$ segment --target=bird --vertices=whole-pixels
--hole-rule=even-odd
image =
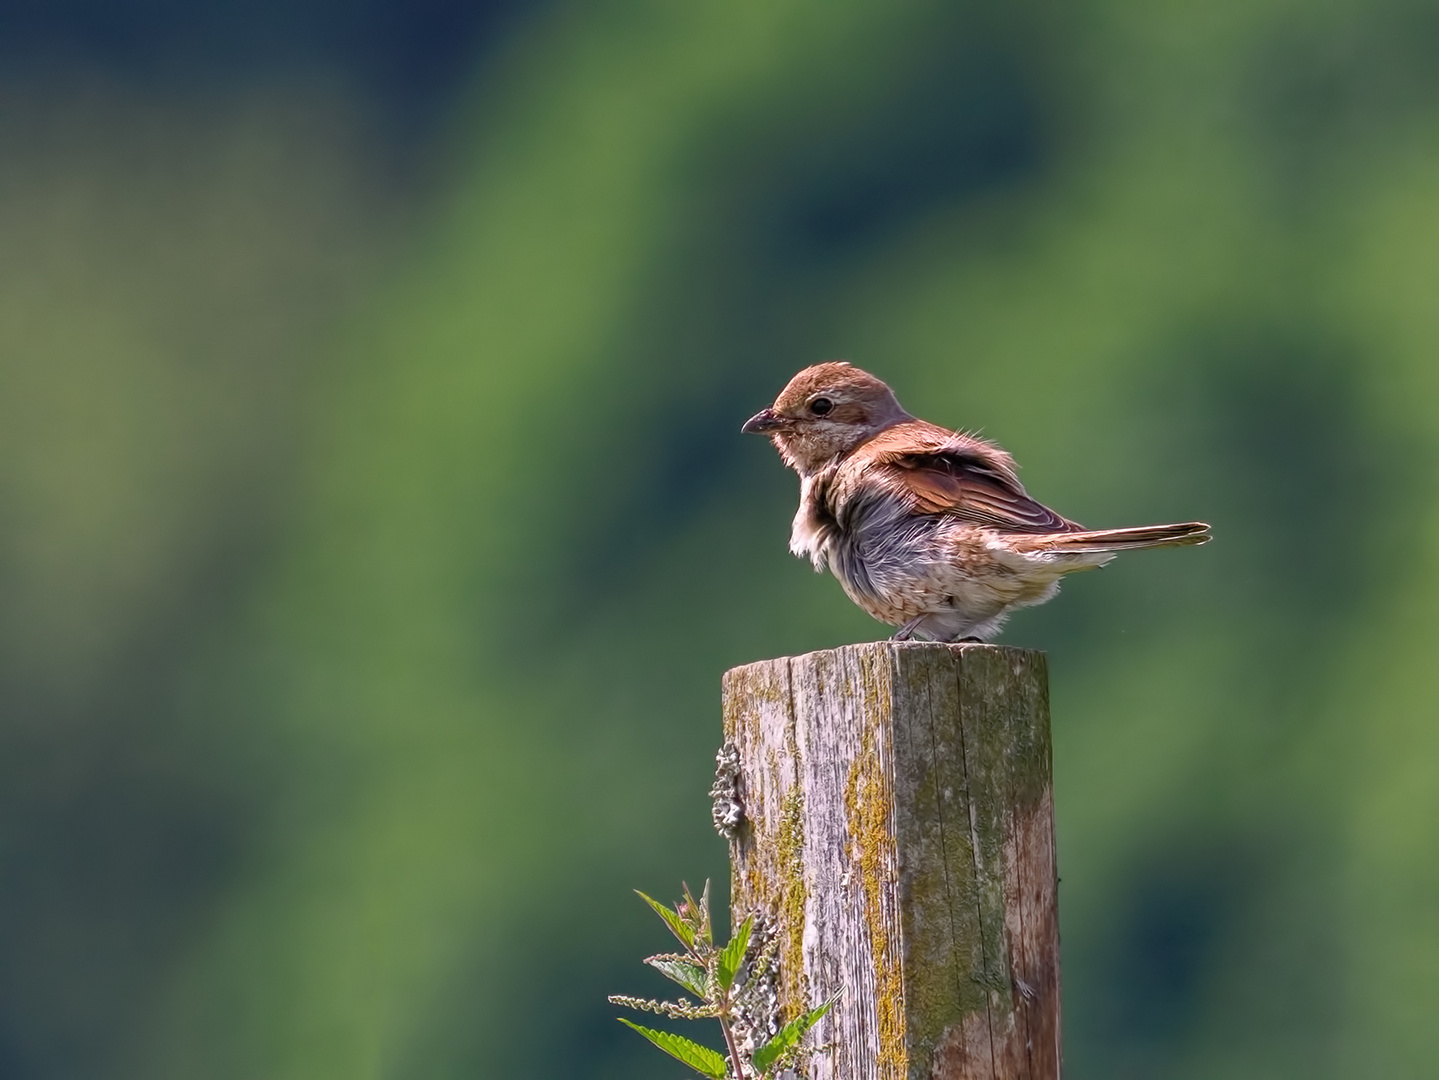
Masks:
[[[905,411],[886,382],[843,360],[807,366],[792,378],[772,404],[743,423],[742,432],[769,436],[784,462],[800,479],[800,503],[792,525],[789,550],[836,577],[849,598],[876,620],[898,628],[893,640],[989,641],[1015,609],[1041,604],[1055,596],[1064,575],[1100,567],[1120,552],[1142,548],[1200,545],[1211,539],[1209,524],[1199,521],[1091,531],[1034,500],[1020,483],[1014,458],[993,441],[921,420]]]

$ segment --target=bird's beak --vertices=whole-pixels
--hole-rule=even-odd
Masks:
[[[790,422],[785,418],[775,413],[773,409],[766,408],[746,421],[741,429],[741,433],[752,433],[767,434],[784,427]]]

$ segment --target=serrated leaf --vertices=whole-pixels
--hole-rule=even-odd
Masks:
[[[701,1074],[714,1080],[724,1080],[727,1070],[726,1059],[717,1052],[681,1036],[640,1026],[620,1017],[620,1022],[638,1032],[662,1050]]]
[[[703,1000],[706,995],[706,974],[704,968],[688,962],[656,958],[649,958],[645,962],[670,979]]]
[[[695,944],[695,937],[693,931],[684,922],[676,912],[636,889],[637,894],[659,914],[676,938],[688,949],[693,949]]]
[[[718,958],[717,977],[722,988],[728,990],[732,984],[745,955],[751,935],[754,920],[751,915],[740,927],[721,951]]]
[[[709,910],[710,880],[706,879],[700,898],[697,902],[686,883],[682,883],[683,900],[690,917],[687,921],[699,942],[707,945],[712,944],[712,933]]]
[[[830,1009],[840,996],[836,994],[820,1006],[784,1025],[774,1037],[754,1052],[752,1062],[756,1070],[763,1073],[788,1050],[797,1045],[804,1036]]]

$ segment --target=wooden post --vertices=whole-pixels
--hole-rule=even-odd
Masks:
[[[752,912],[767,917],[778,935],[778,1002],[785,1020],[839,990],[843,997],[816,1030],[806,1072],[816,1080],[1057,1080],[1061,1070],[1057,907],[1047,675],[1043,653],[997,646],[879,642],[746,665],[727,672],[723,689],[727,748],[738,751],[737,801],[743,816],[732,840],[732,910],[736,922]]]

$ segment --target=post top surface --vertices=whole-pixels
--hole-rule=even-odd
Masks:
[[[954,643],[881,640],[880,641],[856,643],[825,650],[818,650],[793,656],[774,657],[755,661],[732,668],[730,672],[739,672],[751,667],[785,661],[811,661],[826,654],[838,656],[890,655],[896,657],[900,654],[944,653],[958,660],[968,653],[996,654],[1011,656],[1016,660],[1046,657],[1042,650],[1028,649],[1013,646],[974,642]]]

